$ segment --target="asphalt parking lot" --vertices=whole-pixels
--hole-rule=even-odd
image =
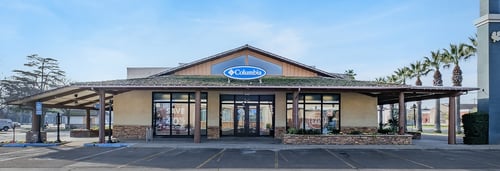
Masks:
[[[289,149],[273,150],[198,148],[136,148],[132,147],[112,148],[84,147],[72,148],[68,147],[38,148],[8,148],[2,147],[0,151],[0,169],[5,168],[55,168],[71,170],[82,168],[107,168],[111,169],[142,168],[184,168],[188,169],[205,168],[248,168],[283,169],[292,168],[315,169],[500,169],[500,150],[451,150],[429,149],[351,149]]]

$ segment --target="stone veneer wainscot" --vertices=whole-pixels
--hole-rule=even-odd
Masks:
[[[145,139],[146,137],[146,129],[149,128],[150,128],[150,126],[132,125],[114,125],[113,128],[113,137],[121,139]]]
[[[290,134],[285,134],[283,138],[283,144],[298,144],[331,145],[407,145],[412,144],[412,135],[312,135]]]

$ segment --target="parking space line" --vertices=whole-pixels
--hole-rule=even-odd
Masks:
[[[29,154],[23,152],[27,152],[32,151],[34,150],[29,150],[15,151],[18,153],[8,153],[11,154],[18,154],[22,156],[9,157],[9,158],[0,159],[0,163],[1,162],[17,159],[22,158],[33,157],[39,155],[47,154],[51,152],[54,152],[54,150],[46,149],[44,151],[36,153],[37,152],[33,153],[31,153]],[[35,150],[38,151],[40,151],[40,149]],[[28,155],[23,155],[23,153],[26,154]]]
[[[74,160],[75,161],[79,161],[94,157],[100,155],[108,153],[115,151],[117,151],[125,148],[127,147],[122,147],[120,148],[115,149],[111,150],[110,150],[95,154],[81,157]]]
[[[434,167],[428,165],[415,161],[405,158],[402,157],[397,155],[386,152],[376,149],[374,150],[376,151],[383,154],[393,157],[401,159],[415,164],[418,165],[425,167],[429,169],[434,169]]]
[[[278,162],[278,158],[279,154],[278,151],[275,151],[275,159],[274,168],[278,168],[279,164]]]
[[[281,153],[278,154],[284,161],[289,162],[289,160]]]
[[[500,165],[488,162],[486,162],[481,160],[477,160],[474,158],[470,157],[468,158],[467,159],[467,160],[471,160],[471,161],[484,163],[488,165],[496,167],[500,167]],[[481,151],[472,151],[475,153],[481,153],[490,155],[488,154],[490,153],[486,153]],[[473,152],[469,150],[467,150],[470,152]]]
[[[224,154],[222,153],[226,150],[225,148],[223,149],[219,152],[215,154],[202,163],[195,168],[198,169],[202,167],[206,164],[212,160],[216,157],[222,154]]]
[[[128,166],[128,165],[136,163],[142,161],[146,161],[144,160],[150,161],[154,158],[158,157],[160,155],[171,151],[176,149],[177,148],[173,148],[165,151],[160,152],[144,157],[125,164],[121,165],[115,168],[122,168]]]
[[[350,163],[345,160],[339,156],[327,149],[324,149],[324,150],[336,158],[340,160],[345,164],[352,168],[353,169],[357,169],[357,167]]]

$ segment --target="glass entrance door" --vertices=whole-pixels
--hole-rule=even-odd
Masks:
[[[234,119],[235,117],[235,128],[236,132],[235,135],[238,136],[258,136],[259,134],[259,129],[260,127],[259,122],[260,118],[258,106],[257,104],[242,104],[236,106],[234,114],[235,114]]]

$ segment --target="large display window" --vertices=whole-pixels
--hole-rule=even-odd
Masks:
[[[299,129],[312,130],[321,133],[325,134],[336,131],[340,130],[340,94],[299,94],[298,105],[298,115]],[[287,129],[293,125],[293,94],[288,92],[287,97]]]
[[[195,93],[177,93],[155,92],[153,95],[153,114],[154,136],[191,136],[194,134],[195,122],[194,123],[195,115]],[[206,136],[207,120],[207,93],[201,93],[201,134]]]

